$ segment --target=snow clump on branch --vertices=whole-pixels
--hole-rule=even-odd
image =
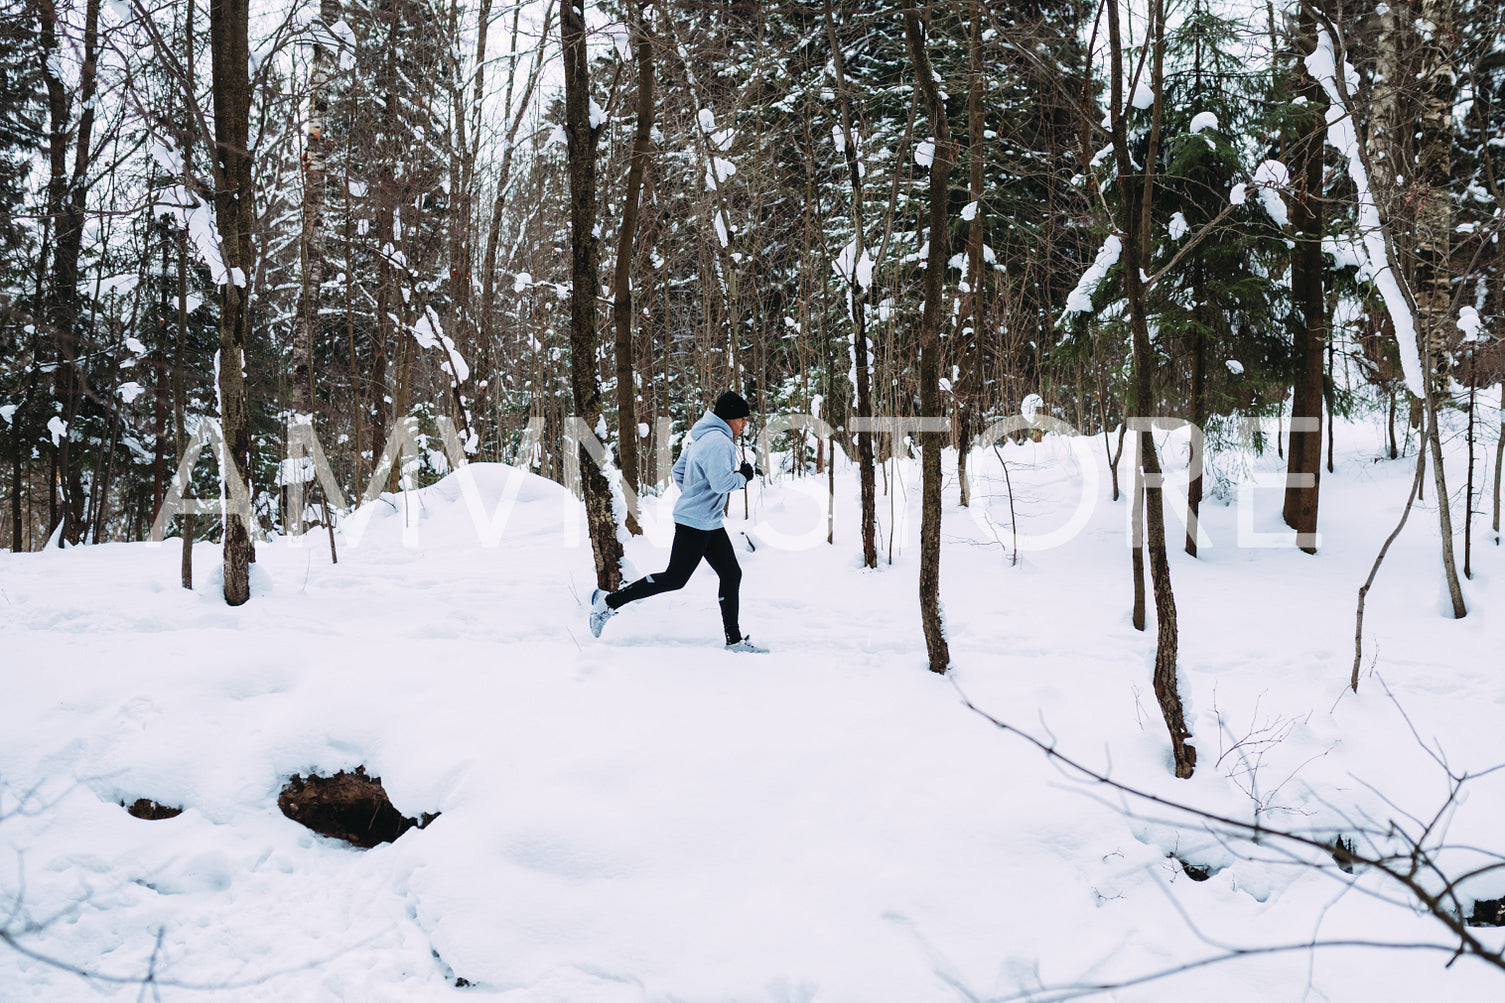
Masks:
[[[1092,298],[1097,288],[1109,270],[1118,260],[1122,251],[1122,240],[1116,235],[1110,235],[1104,242],[1092,264],[1082,276],[1073,291],[1069,294],[1065,312],[1092,313]]]

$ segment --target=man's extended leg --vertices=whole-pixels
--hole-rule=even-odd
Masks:
[[[718,594],[727,644],[735,644],[742,639],[739,623],[739,589],[741,573],[735,554],[735,550],[725,529],[721,528],[710,533],[704,555],[706,560],[717,573],[720,579]]]
[[[676,523],[668,568],[661,572],[649,575],[631,583],[605,597],[606,605],[615,610],[628,603],[661,593],[680,589],[685,585],[706,551],[708,540],[715,534]]]

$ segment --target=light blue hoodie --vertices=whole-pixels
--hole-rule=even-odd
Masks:
[[[744,486],[745,480],[739,471],[734,437],[729,425],[708,410],[689,432],[690,440],[684,447],[672,471],[673,479],[682,492],[673,509],[673,521],[691,528],[709,531],[720,528],[726,498],[731,492]]]

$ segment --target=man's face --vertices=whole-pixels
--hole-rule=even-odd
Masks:
[[[740,437],[749,419],[745,418],[739,418],[731,419],[727,422],[733,433],[734,437]]]

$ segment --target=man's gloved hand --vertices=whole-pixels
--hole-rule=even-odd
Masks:
[[[750,482],[756,475],[756,471],[750,462],[744,461],[739,468],[739,472],[744,477],[745,481]]]

